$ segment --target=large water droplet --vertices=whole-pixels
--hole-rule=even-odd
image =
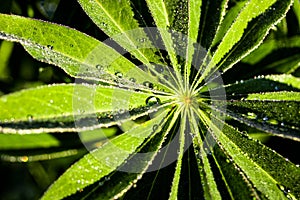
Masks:
[[[151,96],[147,98],[146,101],[147,106],[157,105],[161,103],[159,98],[154,96]]]

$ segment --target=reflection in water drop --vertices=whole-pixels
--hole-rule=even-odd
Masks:
[[[123,76],[124,75],[120,72],[116,72],[115,74],[118,78],[122,78]]]
[[[158,128],[158,125],[156,124],[154,125],[153,125],[152,129],[154,133]]]
[[[132,82],[136,82],[136,79],[134,78],[130,78],[128,79]]]
[[[148,106],[157,105],[155,104],[160,104],[161,103],[159,98],[154,96],[151,96],[147,98],[146,101],[146,105]]]
[[[146,81],[142,84],[145,86],[151,89],[153,89],[153,83],[149,82],[150,81]]]
[[[162,73],[164,70],[163,66],[159,65],[155,65],[155,69],[158,73]]]
[[[96,64],[96,68],[99,70],[103,70],[103,67],[102,66],[98,64],[97,66]]]

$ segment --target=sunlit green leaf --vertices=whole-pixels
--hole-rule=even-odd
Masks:
[[[157,126],[163,122],[166,115],[168,111],[165,111],[155,118],[140,125],[135,127],[127,132],[114,138],[103,145],[100,148],[85,156],[79,161],[68,169],[49,189],[45,194],[42,199],[54,199],[52,198],[60,199],[75,193],[78,191],[91,184],[94,183],[115,170],[142,144],[144,140],[152,134],[155,133],[161,129],[160,125],[158,129],[154,129],[154,126]]]
[[[220,44],[212,57],[210,64],[206,68],[204,73],[199,81],[201,81],[213,70],[219,69],[225,71],[238,61],[243,57],[248,54],[259,45],[273,25],[281,19],[287,11],[291,3],[292,2],[288,0],[284,1],[269,1],[251,0],[243,8],[234,22],[226,33]]]
[[[299,167],[288,161],[275,152],[255,141],[251,140],[246,136],[236,130],[232,127],[213,117],[216,123],[222,123],[223,129],[222,131],[215,124],[211,124],[209,119],[202,114],[206,122],[210,127],[216,140],[220,142],[216,144],[221,146],[225,151],[229,153],[231,161],[232,162],[236,163],[247,176],[254,186],[262,193],[272,199],[280,198],[281,199],[286,199],[290,198],[294,199],[299,198],[299,187],[297,183],[300,179],[299,174]],[[278,168],[280,165],[280,173],[278,173]],[[290,173],[294,174],[292,177]]]
[[[7,133],[32,133],[55,132],[60,132],[82,130],[88,129],[94,126],[98,127],[103,125],[108,126],[114,121],[119,121],[123,119],[121,116],[123,112],[129,111],[144,106],[150,106],[149,101],[155,100],[154,105],[162,103],[170,98],[166,96],[159,96],[112,87],[78,84],[59,84],[61,85],[44,86],[34,89],[30,89],[7,95],[1,97],[0,106],[3,114],[0,116],[1,124],[1,131]],[[74,121],[83,119],[86,118],[92,118],[81,123],[77,123],[77,127],[74,126]],[[107,121],[98,121],[97,118],[107,118]],[[140,112],[148,112],[145,109]],[[111,120],[110,115],[114,117]]]

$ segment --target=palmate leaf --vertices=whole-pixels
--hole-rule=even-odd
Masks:
[[[148,29],[139,29],[141,21],[137,15],[144,15],[135,10],[135,1],[124,0],[118,1],[78,0],[83,9],[94,22],[110,39],[103,43],[72,29],[63,26],[21,17],[0,14],[0,38],[21,43],[34,58],[59,66],[72,77],[84,79],[85,83],[53,85],[18,92],[1,97],[0,105],[4,113],[0,117],[1,131],[5,133],[35,133],[97,130],[101,128],[116,125],[124,129],[123,133],[102,144],[93,146],[93,150],[68,169],[44,194],[43,199],[60,199],[64,198],[87,199],[112,199],[121,198],[130,189],[138,194],[140,188],[135,189],[136,184],[154,164],[150,164],[157,159],[159,168],[170,156],[159,152],[161,148],[170,148],[172,141],[178,143],[173,156],[177,159],[171,171],[172,176],[167,187],[169,199],[178,199],[191,194],[191,188],[196,188],[201,191],[196,198],[213,199],[295,199],[300,197],[299,180],[299,168],[275,152],[236,129],[223,120],[231,119],[270,133],[299,142],[299,79],[290,75],[278,75],[260,76],[249,80],[205,90],[215,83],[205,83],[217,70],[226,71],[256,48],[262,42],[269,30],[283,18],[291,5],[292,0],[252,0],[240,2],[228,11],[229,1],[224,0],[216,1],[146,0],[138,3],[147,7],[157,28],[154,34]],[[189,185],[189,191],[183,195],[181,189],[187,187],[184,181],[187,172],[182,167],[193,166],[197,181],[197,187]],[[175,84],[160,81],[161,74],[153,70],[154,64],[171,65],[163,68],[169,70]],[[192,157],[196,159],[195,163],[184,163],[189,145],[194,149]],[[150,199],[159,169],[149,190],[139,196]],[[167,52],[161,52],[153,41],[159,41]],[[197,48],[201,45],[209,52],[202,55]],[[134,64],[141,63],[148,69],[144,70]],[[127,59],[120,54],[129,53],[132,57]],[[145,152],[150,153],[140,159],[139,154]],[[145,81],[153,83],[154,87],[145,85]],[[190,173],[186,180],[191,181]],[[122,48],[115,44],[112,40],[119,44]],[[137,169],[137,173],[129,173]]]

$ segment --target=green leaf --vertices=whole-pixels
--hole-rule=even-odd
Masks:
[[[197,120],[199,118],[193,115],[190,115],[191,120],[190,124],[192,131],[193,129],[194,137],[193,139],[194,151],[197,159],[198,169],[201,180],[203,180],[202,185],[204,193],[204,197],[207,199],[220,199],[222,198],[219,191],[218,190],[216,181],[215,181],[211,166],[211,165],[208,159],[207,150],[204,149],[204,142],[202,138],[200,133],[204,131],[203,128],[199,130]]]
[[[134,153],[139,146],[143,143],[145,139],[161,130],[161,125],[163,125],[166,116],[169,110],[164,111],[155,118],[133,128],[127,132],[116,137],[106,143],[91,153],[85,156],[79,161],[69,168],[48,190],[44,195],[42,199],[61,199],[75,193],[89,185],[94,183],[115,170],[132,154]],[[154,130],[154,126],[157,127]]]
[[[160,87],[166,89],[166,85],[160,84],[158,83],[157,76],[164,80],[170,86],[168,87],[174,88],[173,84],[164,78],[162,74],[155,69],[155,64],[163,64],[162,68],[163,68],[165,75],[172,76],[172,74],[166,66],[165,68],[166,63],[162,63],[162,57],[155,55],[160,54],[159,50],[152,44],[156,42],[154,38],[157,30],[145,28],[145,29],[139,27],[138,21],[134,17],[134,12],[132,11],[131,4],[129,0],[116,1],[117,0],[112,1],[96,0],[91,1],[87,0],[79,0],[79,2],[83,8],[98,27],[100,27],[110,38],[110,39],[115,41],[124,48],[126,52],[128,52],[143,63],[146,70],[150,72],[143,78],[145,78],[152,74],[156,76],[156,80],[155,84],[160,85]],[[97,56],[98,52],[94,52]],[[110,44],[110,41],[106,42]]]
[[[300,4],[299,0],[294,0],[293,10],[295,13],[297,17],[298,23],[298,27],[300,27]]]
[[[246,57],[242,61],[249,64],[254,65],[258,65],[253,73],[257,73],[270,68],[275,69],[279,72],[284,73],[292,73],[299,67],[300,59],[299,53],[300,43],[300,36],[294,36],[289,38],[284,38],[275,40],[275,39],[265,41],[261,46]],[[265,59],[272,57],[272,59],[269,61]],[[291,52],[287,54],[282,53],[284,52]],[[279,55],[283,54],[283,57]]]
[[[176,50],[182,46],[182,44],[175,39],[174,35],[179,35],[176,37],[184,37],[184,35],[180,34],[176,29],[180,28],[175,26],[183,26],[182,29],[186,31],[187,28],[185,24],[180,24],[178,25],[172,24],[173,19],[172,18],[173,12],[177,9],[175,8],[179,5],[174,4],[174,1],[152,0],[146,0],[147,4],[152,15],[156,25],[159,30],[160,34],[165,46],[166,52],[167,50],[173,69],[174,69],[177,80],[177,84],[179,88],[183,88],[183,82],[180,72],[181,74],[181,67],[178,63]],[[185,42],[184,45],[186,49],[186,45]],[[183,1],[186,2],[188,1]]]
[[[6,41],[2,41],[0,47],[0,79],[6,81],[9,79],[8,66],[9,59],[13,50],[14,44],[10,42]]]
[[[155,63],[159,62],[160,57],[155,55],[155,50],[148,37],[145,32],[141,29],[139,29],[138,21],[134,17],[134,13],[132,9],[131,4],[129,0],[114,1],[96,0],[91,1],[87,0],[78,0],[82,7],[85,11],[98,27],[102,30],[111,38],[115,40],[119,44],[143,63],[148,65],[150,61]],[[147,49],[142,49],[140,45],[149,47]],[[147,44],[140,44],[145,43]]]
[[[136,110],[136,114],[132,114],[132,117],[151,111],[151,105],[147,105],[151,98],[155,100],[154,104],[167,102],[170,97],[139,92],[123,89],[98,85],[76,84],[59,84],[61,85],[43,86],[33,89],[29,89],[3,96],[0,99],[0,107],[2,111],[0,118],[1,132],[8,133],[33,133],[74,131],[87,130],[115,124],[116,121],[124,120],[127,111],[136,109],[141,110],[140,113]],[[76,126],[74,126],[74,121],[80,121]],[[106,121],[101,121],[100,118],[106,118]],[[125,116],[121,118],[123,109]],[[91,119],[85,122],[84,118]],[[111,120],[110,115],[114,117]],[[144,111],[141,107],[145,107]]]
[[[280,49],[293,48],[300,48],[300,37],[298,36],[292,36],[294,37],[287,38],[277,39],[279,40],[274,39],[268,40],[266,41],[262,44],[255,50],[250,54],[241,61],[251,64],[252,65],[253,65],[259,62],[265,57],[273,51]]]
[[[246,94],[255,93],[267,92],[282,91],[300,91],[300,79],[291,75],[287,75],[283,74],[281,75],[276,75],[258,76],[253,79],[237,81],[235,83],[225,86],[226,94],[229,98],[234,99],[242,97]],[[220,88],[215,88],[210,90],[212,95],[213,94],[222,94],[223,87],[218,87]],[[209,93],[207,92],[203,92],[202,95],[209,95]]]
[[[35,135],[37,134],[27,135],[10,135],[0,134],[0,149],[2,150],[15,149],[21,150],[22,149],[43,148],[58,147],[61,145],[59,140],[53,136],[49,134],[41,134]]]
[[[176,200],[178,196],[178,191],[179,183],[181,172],[182,164],[182,160],[185,149],[184,148],[185,144],[185,140],[186,134],[189,134],[187,128],[187,112],[186,113],[185,111],[183,116],[181,116],[181,120],[180,125],[181,123],[180,130],[180,136],[179,143],[180,143],[178,155],[175,172],[174,175],[172,183],[170,196],[169,199],[172,200]]]
[[[236,2],[236,4],[231,8],[227,11],[225,17],[220,26],[215,36],[212,46],[214,46],[221,41],[221,40],[229,29],[232,24],[240,12],[247,2],[248,1],[238,1],[240,2]]]
[[[284,0],[278,1],[274,0],[270,1],[250,0],[245,6],[227,32],[219,45],[213,55],[211,61],[206,68],[201,79],[197,82],[202,82],[207,75],[218,69],[222,71],[226,71],[242,58],[248,54],[253,50],[260,44],[274,24],[279,22],[279,21],[285,14],[289,8],[291,4],[291,0]]]
[[[267,195],[268,198],[273,199],[286,199],[290,198],[294,199],[299,198],[300,190],[298,183],[300,179],[300,169],[290,162],[275,152],[256,141],[252,140],[243,134],[227,124],[211,115],[211,119],[201,111],[202,117],[213,132],[209,132],[215,137],[213,138],[217,141],[216,145],[220,145],[230,156],[231,162],[236,163],[247,176],[255,188],[257,188],[262,194]],[[280,165],[280,171],[277,170]],[[214,123],[210,122],[214,119]],[[219,129],[220,125],[223,129]]]
[[[299,111],[300,109],[299,92],[271,92],[269,93],[264,93],[250,94],[245,97],[241,100],[233,100],[226,103],[226,112],[223,112],[224,114],[229,116],[236,120],[237,120],[250,126],[273,134],[282,137],[288,138],[296,141],[300,141],[300,131],[299,122],[300,118]],[[225,104],[217,101],[215,109],[221,111],[218,107]]]
[[[2,22],[0,26],[0,38],[16,42],[20,42],[31,55],[38,60],[52,64],[60,67],[71,76],[101,81],[116,85],[116,81],[137,88],[141,88],[141,86],[137,86],[135,83],[143,84],[146,80],[167,90],[168,90],[166,86],[162,86],[157,79],[136,66],[112,48],[88,36],[73,29],[59,25],[32,19],[17,16],[0,14],[0,18]],[[134,79],[134,83],[129,81]]]
[[[202,46],[206,49],[208,50],[212,47],[213,43],[213,41],[217,39],[216,37],[217,37],[218,32],[222,31],[220,26],[226,12],[226,8],[228,5],[228,1],[226,0],[217,0],[212,2],[208,1],[203,1],[202,4],[202,9],[200,24],[199,37],[199,41],[201,45]]]
[[[104,178],[104,180],[94,184],[88,189],[83,192],[77,193],[70,197],[78,198],[85,197],[83,198],[98,199],[113,199],[121,198],[126,192],[132,188],[136,187],[137,183],[147,171],[152,164],[154,160],[156,155],[158,155],[159,149],[161,148],[166,136],[170,132],[179,114],[178,112],[174,114],[170,114],[166,124],[163,128],[159,133],[153,135],[149,138],[138,148],[137,153],[133,155],[124,163],[118,168],[119,170],[115,171],[109,175]],[[141,157],[139,154],[140,152],[142,155]],[[135,173],[128,173],[133,172]]]

